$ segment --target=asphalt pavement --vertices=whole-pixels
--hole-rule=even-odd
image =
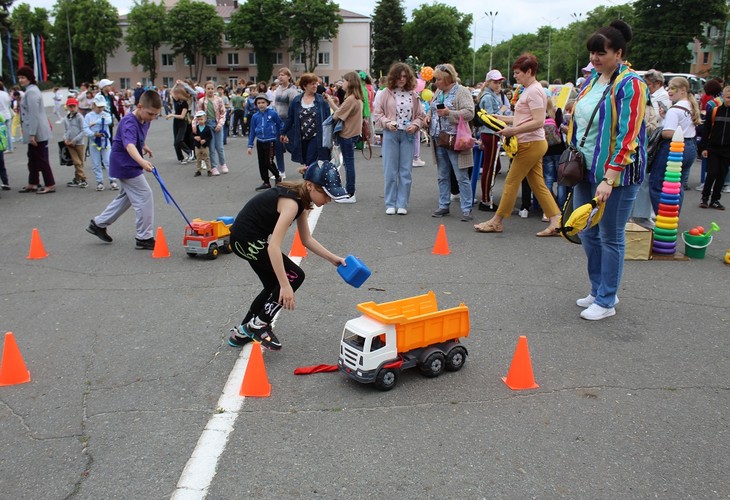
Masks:
[[[430,147],[422,148],[426,167],[415,168],[410,208],[407,216],[385,216],[379,149],[368,162],[357,152],[357,204],[324,206],[313,235],[336,254],[359,256],[374,272],[359,290],[345,284],[330,264],[312,254],[301,263],[308,277],[296,296],[297,310],[281,313],[276,326],[283,350],[263,353],[272,396],[243,400],[206,496],[211,499],[268,498],[730,498],[730,370],[727,358],[730,351],[729,267],[721,262],[730,245],[730,219],[726,212],[698,209],[699,192],[688,192],[679,229],[716,222],[721,226],[703,260],[626,262],[616,316],[599,322],[581,321],[575,300],[589,291],[582,249],[559,238],[536,238],[533,234],[545,227],[538,214],[508,219],[503,234],[477,234],[470,223],[459,221],[456,202],[450,217],[431,218],[437,203],[436,173]],[[260,286],[247,263],[232,254],[213,261],[187,258],[181,244],[185,222],[148,174],[155,196],[155,225],[163,228],[172,256],[161,260],[134,248],[134,217],[131,210],[108,229],[115,242],[107,246],[84,230],[89,220],[107,205],[116,193],[65,187],[74,169],[60,166],[55,141],[50,148],[58,192],[42,196],[17,193],[27,176],[24,144],[5,157],[13,190],[0,192],[0,332],[12,331],[32,377],[31,383],[0,388],[0,497],[8,499],[171,498],[208,420],[217,414],[219,396],[241,352],[226,345],[229,328],[238,323]],[[463,370],[428,380],[415,370],[404,372],[396,388],[385,393],[336,373],[294,376],[295,367],[336,363],[342,329],[360,302],[394,300],[428,292],[435,291],[441,309],[464,303],[470,308],[469,356]],[[255,156],[245,155],[247,139],[230,138],[225,152],[231,173],[217,177],[193,177],[194,164],[178,165],[172,147],[172,123],[161,119],[152,124],[148,143],[168,188],[189,217],[235,216],[260,183]],[[527,336],[537,389],[513,392],[503,384],[519,335]],[[38,227],[48,258],[27,260],[32,229]],[[446,226],[450,255],[431,254],[440,223]],[[690,174],[693,187],[699,181],[698,164]],[[291,161],[286,163],[289,178],[297,177]],[[475,223],[490,215],[475,211]],[[502,173],[495,189],[501,194]]]

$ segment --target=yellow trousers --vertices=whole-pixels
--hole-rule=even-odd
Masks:
[[[547,150],[547,142],[543,140],[523,143],[518,143],[518,150],[512,162],[504,184],[502,196],[496,214],[506,219],[512,214],[519,189],[523,179],[527,178],[530,187],[547,217],[552,217],[561,213],[552,194],[546,187],[543,175],[542,159]]]

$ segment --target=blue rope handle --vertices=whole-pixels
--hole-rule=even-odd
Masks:
[[[164,196],[166,200],[167,204],[173,203],[189,226],[193,230],[192,226],[190,222],[180,207],[174,199],[167,188],[162,179],[159,173],[154,166],[152,172],[155,177],[159,183]]]

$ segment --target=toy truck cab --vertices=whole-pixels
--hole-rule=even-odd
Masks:
[[[221,217],[213,221],[204,221],[200,219],[194,219],[185,229],[185,233],[183,241],[183,245],[188,256],[195,257],[198,255],[205,255],[211,260],[216,259],[220,251],[231,254],[232,250],[230,244],[230,226],[233,221],[231,217]]]
[[[435,294],[431,291],[427,294],[391,302],[377,304],[373,302],[362,303],[357,306],[363,315],[348,321],[343,329],[338,364],[339,370],[360,383],[373,383],[379,390],[389,390],[396,386],[399,371],[417,366],[426,377],[437,377],[445,370],[458,371],[463,366],[468,352],[458,339],[469,335],[469,323],[468,308],[463,304],[454,308],[438,311]]]

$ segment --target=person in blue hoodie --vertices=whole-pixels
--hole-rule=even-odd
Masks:
[[[255,189],[259,191],[271,188],[269,173],[273,175],[277,184],[281,181],[280,173],[275,164],[275,140],[282,134],[283,123],[277,112],[269,107],[271,102],[266,94],[260,93],[255,98],[255,104],[258,110],[252,117],[249,135],[247,154],[252,156],[254,143],[256,139],[256,145],[260,175],[263,183]]]

